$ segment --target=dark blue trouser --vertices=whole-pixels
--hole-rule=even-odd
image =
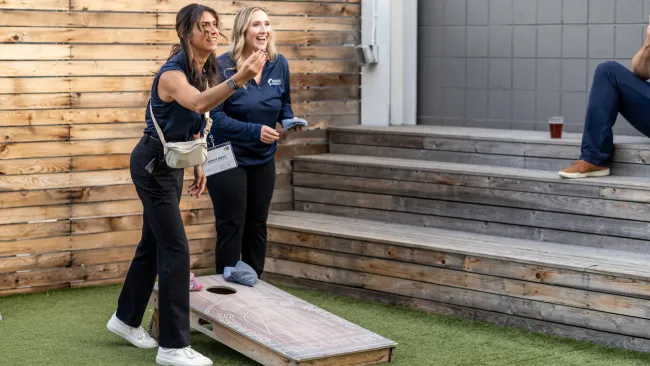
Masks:
[[[650,137],[650,84],[641,79],[624,66],[614,61],[608,61],[600,64],[595,71],[587,109],[582,145],[582,153],[580,159],[599,166],[610,166],[613,150],[613,135],[612,128],[619,112],[631,125],[646,136]]]

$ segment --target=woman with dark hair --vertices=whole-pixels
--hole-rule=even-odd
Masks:
[[[179,42],[173,49],[169,58],[156,74],[151,91],[151,99],[146,112],[146,125],[143,136],[132,152],[130,162],[131,176],[144,209],[142,235],[118,301],[118,307],[106,326],[109,330],[141,348],[158,348],[156,363],[163,365],[212,365],[212,361],[190,348],[189,297],[190,265],[188,243],[183,224],[179,204],[182,192],[184,169],[168,167],[164,155],[163,142],[183,142],[199,139],[206,122],[202,115],[214,108],[231,95],[236,88],[259,73],[266,61],[264,52],[257,52],[248,57],[238,72],[222,84],[216,67],[217,63],[214,53],[220,33],[218,14],[209,7],[193,4],[181,8],[176,17],[176,26]],[[140,325],[155,283],[157,274],[159,278],[159,345]],[[199,197],[205,189],[206,179],[201,164],[194,166],[194,181],[189,187],[189,195]]]

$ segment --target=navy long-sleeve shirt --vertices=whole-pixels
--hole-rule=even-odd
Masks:
[[[239,165],[248,166],[263,164],[273,159],[277,147],[276,143],[266,144],[260,140],[261,129],[263,125],[275,128],[276,122],[293,118],[290,95],[290,77],[288,63],[283,55],[278,54],[274,61],[267,61],[263,69],[259,85],[253,80],[248,81],[246,89],[240,88],[223,103],[211,111],[211,117],[213,121],[209,143],[213,140],[216,145],[229,141],[232,145],[235,156]],[[236,65],[229,53],[225,53],[217,58],[219,68],[226,80],[236,73]]]

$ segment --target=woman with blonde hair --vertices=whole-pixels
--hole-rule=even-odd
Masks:
[[[266,252],[266,223],[275,184],[275,164],[274,160],[279,134],[275,129],[276,123],[284,121],[287,127],[294,125],[290,130],[300,130],[305,126],[285,121],[295,121],[291,105],[289,67],[286,58],[277,52],[274,33],[266,10],[262,7],[255,6],[242,9],[236,14],[229,50],[217,58],[219,69],[226,78],[241,69],[246,59],[255,52],[264,51],[267,56],[267,62],[260,73],[247,82],[223,103],[213,110],[211,114],[213,121],[209,143],[214,146],[230,142],[237,163],[236,167],[207,177],[207,184],[213,204],[216,222],[217,239],[216,250],[216,270],[218,274],[224,273],[224,268],[236,266],[240,259],[254,270],[258,276],[262,274]]]

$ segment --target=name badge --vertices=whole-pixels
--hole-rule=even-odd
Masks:
[[[203,165],[204,171],[206,176],[210,176],[237,167],[237,164],[230,141],[208,149],[208,155],[206,160]]]

